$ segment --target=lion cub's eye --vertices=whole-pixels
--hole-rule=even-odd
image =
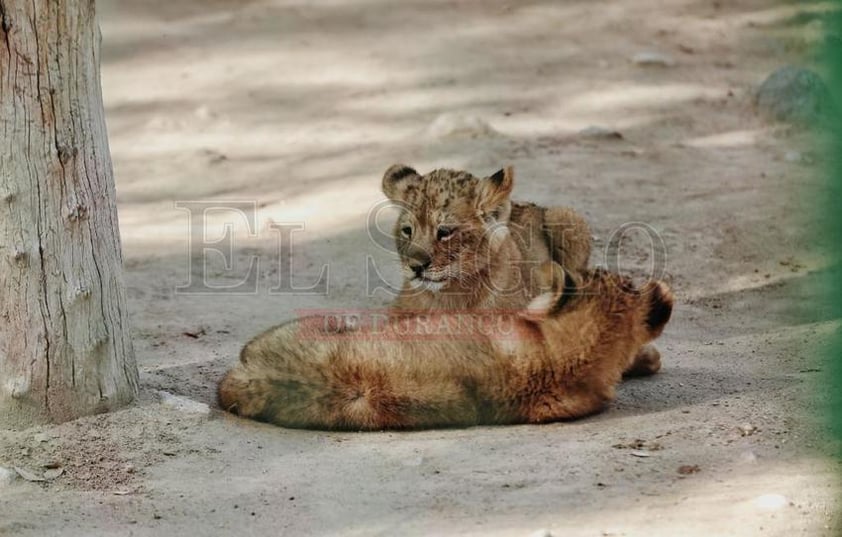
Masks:
[[[410,238],[412,233],[412,228],[409,226],[405,226],[401,228],[401,232],[406,238]]]
[[[440,241],[445,241],[451,238],[455,230],[454,228],[445,226],[440,226],[437,231],[437,239]]]

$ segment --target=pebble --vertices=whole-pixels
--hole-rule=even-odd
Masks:
[[[672,67],[676,65],[675,61],[670,55],[655,51],[643,51],[634,55],[631,59],[634,64],[645,67]]]
[[[689,475],[699,473],[702,469],[697,465],[683,465],[677,468],[677,472],[681,475]]]
[[[0,467],[0,487],[8,485],[12,483],[17,479],[18,475],[16,471],[10,468]]]
[[[834,111],[831,95],[826,85],[819,75],[812,71],[794,66],[786,66],[778,69],[768,76],[755,93],[755,103],[759,112],[772,119],[793,123],[832,122],[832,116]]]
[[[578,132],[579,136],[584,138],[599,139],[612,139],[616,140],[623,139],[622,134],[618,131],[600,126],[592,125]]]
[[[170,408],[184,412],[205,415],[210,415],[210,409],[208,405],[185,397],[180,396],[164,391],[158,391],[162,404]]]
[[[789,502],[787,498],[780,494],[764,494],[753,499],[754,505],[763,509],[772,510],[776,510],[786,506]]]
[[[783,159],[787,162],[794,163],[798,163],[807,165],[811,165],[815,163],[815,161],[813,157],[807,154],[804,154],[798,151],[793,150],[785,151]]]
[[[14,467],[14,471],[24,479],[31,482],[41,482],[45,481],[45,478],[34,473],[24,468],[18,467]]]
[[[784,155],[784,160],[788,162],[798,162],[801,160],[802,156],[798,151],[787,151]]]

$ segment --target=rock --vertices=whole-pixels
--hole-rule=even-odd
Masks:
[[[484,120],[477,116],[454,113],[446,113],[438,116],[427,128],[425,132],[427,137],[436,139],[443,138],[468,138],[491,137],[499,136],[499,133]]]
[[[807,165],[812,165],[815,163],[815,159],[812,155],[803,153],[794,150],[790,150],[785,152],[783,157],[786,162],[802,164]]]
[[[15,466],[14,469],[17,474],[24,479],[31,482],[41,482],[45,481],[45,478],[34,473],[24,468]]]
[[[40,443],[46,443],[50,441],[50,436],[45,433],[37,433],[39,434],[35,434],[33,438],[35,442]]]
[[[643,51],[634,55],[630,60],[636,65],[644,67],[672,67],[676,65],[675,60],[669,55],[655,51]]]
[[[553,535],[549,530],[545,529],[542,529],[535,531],[530,534],[529,537],[553,537]]]
[[[689,475],[697,473],[701,471],[701,468],[697,465],[683,465],[677,468],[677,472],[681,475]]]
[[[12,483],[16,480],[18,476],[17,472],[13,469],[4,467],[0,467],[0,487],[8,485]]]
[[[738,431],[739,431],[741,436],[750,436],[759,430],[756,426],[747,423],[737,427]]]
[[[184,412],[205,415],[210,415],[210,409],[207,404],[196,401],[164,391],[158,391],[162,404],[170,408]]]
[[[801,124],[810,123],[824,124],[832,121],[835,111],[831,95],[827,87],[819,75],[809,70],[793,66],[785,66],[775,71],[761,84],[755,95],[755,104],[760,113],[775,120]]]
[[[797,151],[787,151],[784,155],[784,160],[788,162],[800,162],[802,158],[802,154]]]
[[[768,510],[776,510],[786,506],[789,502],[785,496],[778,494],[765,494],[755,498],[752,503],[757,507]]]
[[[608,139],[619,140],[623,139],[623,135],[618,131],[599,126],[593,125],[579,131],[578,134],[580,137],[594,139]]]

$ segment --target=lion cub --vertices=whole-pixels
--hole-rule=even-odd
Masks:
[[[239,363],[221,380],[218,391],[221,408],[240,415],[291,428],[370,430],[405,428],[457,427],[485,424],[537,423],[580,417],[600,410],[614,395],[614,388],[642,345],[659,336],[672,313],[673,297],[666,284],[658,282],[636,289],[628,278],[600,270],[585,272],[583,280],[553,263],[545,263],[538,272],[546,290],[517,314],[433,312],[426,316],[400,316],[380,326],[353,331],[330,330],[320,318],[306,318],[278,326],[256,337],[243,348]]]
[[[514,170],[509,166],[488,177],[479,178],[465,171],[446,169],[435,170],[423,176],[407,165],[395,164],[386,171],[382,180],[383,193],[401,208],[394,232],[404,278],[403,288],[393,307],[412,311],[523,308],[538,292],[532,271],[548,260],[553,260],[568,270],[578,271],[586,268],[590,255],[590,231],[585,220],[569,208],[543,208],[533,204],[513,202],[509,199],[514,185]]]

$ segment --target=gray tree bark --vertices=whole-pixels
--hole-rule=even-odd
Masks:
[[[93,0],[0,0],[0,259],[0,427],[17,428],[45,422],[58,422],[113,409],[131,401],[137,393],[138,375],[130,338],[116,207],[116,198],[99,79],[100,39]]]

